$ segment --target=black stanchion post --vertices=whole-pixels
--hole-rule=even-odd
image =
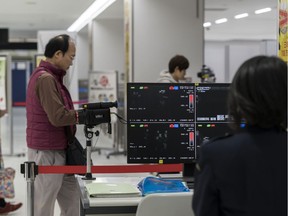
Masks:
[[[21,164],[21,173],[24,174],[25,179],[26,177],[27,185],[27,216],[34,216],[34,184],[35,178],[38,173],[38,167],[34,161],[27,161],[29,162],[24,162],[24,164]]]

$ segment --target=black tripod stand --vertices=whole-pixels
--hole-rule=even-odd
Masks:
[[[90,126],[86,125],[84,127],[84,131],[86,139],[86,154],[87,160],[86,167],[86,174],[84,178],[81,179],[88,180],[95,180],[96,178],[92,176],[91,170],[92,162],[91,158],[92,146],[93,130],[94,126]],[[111,124],[109,121],[108,126],[108,132],[110,135],[112,131],[111,128]]]
[[[112,130],[111,127],[110,107],[117,107],[117,101],[113,102],[101,103],[97,103],[83,104],[82,107],[83,109],[78,111],[79,119],[79,124],[84,124],[84,131],[86,139],[86,153],[87,161],[86,166],[87,168],[85,178],[82,179],[89,180],[97,179],[92,177],[91,168],[91,154],[92,146],[93,130],[94,126],[104,123],[108,123],[108,132],[110,135]]]
[[[86,174],[84,178],[82,179],[89,180],[94,180],[97,178],[92,177],[91,168],[92,165],[91,160],[91,150],[92,146],[93,130],[92,132],[93,126],[89,126],[85,125],[84,127],[84,131],[86,139],[86,155],[87,159],[86,170]]]

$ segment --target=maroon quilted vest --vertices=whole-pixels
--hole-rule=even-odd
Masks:
[[[36,82],[39,76],[47,72],[52,75],[55,79],[57,84],[57,89],[61,94],[65,107],[70,110],[74,109],[70,94],[67,89],[63,84],[63,78],[67,71],[65,71],[58,69],[51,64],[45,61],[41,61],[39,67],[33,72],[29,81],[26,98],[26,115],[27,119],[26,138],[27,144],[29,148],[37,149],[42,150],[64,150],[67,146],[68,141],[66,136],[65,127],[56,127],[51,124],[48,119],[47,115],[42,107],[38,98],[35,91]]]

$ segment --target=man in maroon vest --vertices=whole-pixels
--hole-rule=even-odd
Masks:
[[[69,35],[59,35],[51,39],[46,46],[45,53],[46,60],[40,62],[40,65],[35,70],[31,76],[27,91],[26,105],[27,115],[27,130],[26,128],[28,151],[28,160],[35,161],[37,165],[45,165],[52,166],[65,165],[65,151],[68,142],[64,127],[71,125],[72,134],[75,134],[78,113],[74,109],[70,94],[63,82],[63,78],[74,60],[76,51],[75,44]],[[74,176],[62,174],[40,174],[35,178],[34,211],[35,215],[40,216],[52,216],[54,212],[54,206],[57,199],[60,208],[62,216],[79,216],[79,195],[77,189],[76,180]]]

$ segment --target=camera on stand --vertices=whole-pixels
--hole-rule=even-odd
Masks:
[[[214,72],[208,67],[205,65],[203,65],[200,72],[197,73],[197,77],[201,79],[201,83],[215,83],[216,79]]]
[[[115,107],[117,109],[118,105],[117,101],[114,102],[104,102],[94,103],[82,104],[82,109],[78,110],[78,122],[79,124],[83,124],[89,128],[93,128],[93,127],[102,123],[108,123],[108,133],[111,134],[111,121],[110,108]]]
[[[86,145],[87,165],[87,169],[86,174],[84,179],[87,180],[91,180],[96,179],[92,177],[91,168],[91,152],[92,142],[93,132],[92,130],[94,126],[104,123],[108,123],[108,133],[111,134],[111,117],[110,108],[115,107],[117,109],[118,105],[117,101],[114,102],[104,102],[92,103],[82,104],[82,109],[78,110],[77,109],[78,115],[78,124],[82,124],[84,125],[84,129],[86,140]]]

